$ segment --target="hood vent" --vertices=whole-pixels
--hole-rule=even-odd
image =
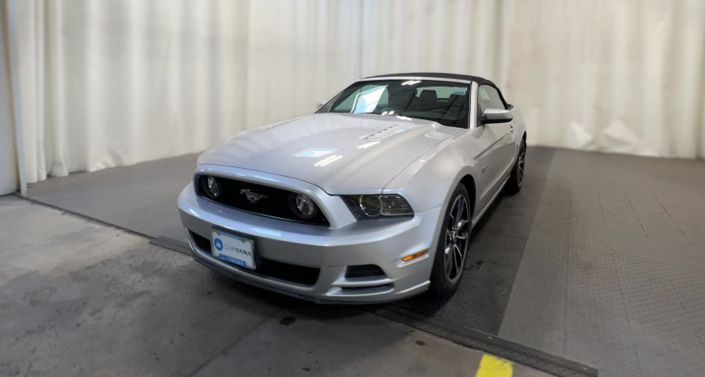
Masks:
[[[408,128],[400,128],[400,124],[395,124],[390,126],[389,126],[376,131],[364,136],[360,137],[360,139],[365,140],[381,140],[401,132],[403,132]]]

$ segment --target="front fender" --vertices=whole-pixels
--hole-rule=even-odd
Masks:
[[[388,183],[383,190],[386,193],[398,193],[408,200],[414,211],[419,212],[431,209],[440,208],[438,212],[440,217],[436,223],[431,244],[436,245],[441,234],[442,218],[449,203],[451,194],[463,178],[468,175],[475,176],[475,164],[467,162],[464,156],[468,153],[462,153],[458,140],[449,139],[422,155]],[[430,252],[432,257],[435,256],[436,249],[432,248]],[[478,208],[476,202],[474,208]]]
[[[398,193],[408,200],[415,212],[441,207],[445,208],[452,192],[466,175],[476,176],[475,162],[467,160],[467,151],[462,151],[460,137],[444,141],[418,158],[387,184],[384,189],[384,193]],[[478,207],[476,202],[474,208]]]

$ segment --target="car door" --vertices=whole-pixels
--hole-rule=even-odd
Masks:
[[[513,162],[514,154],[513,126],[512,122],[487,124],[481,124],[482,113],[488,109],[505,109],[505,104],[496,88],[489,85],[480,85],[477,92],[476,101],[478,120],[477,127],[473,130],[476,146],[476,160],[480,173],[480,177],[475,177],[478,182],[479,208],[484,209],[505,180]]]

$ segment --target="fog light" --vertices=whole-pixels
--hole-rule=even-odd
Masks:
[[[212,198],[217,198],[220,194],[221,193],[219,184],[216,179],[215,177],[209,176],[207,179],[206,184],[207,194]]]
[[[305,195],[301,194],[296,194],[293,199],[293,208],[296,215],[300,218],[305,220],[309,220],[314,218],[318,214],[318,210],[316,205],[311,198]]]

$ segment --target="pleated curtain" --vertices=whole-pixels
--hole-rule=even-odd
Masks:
[[[406,71],[442,71],[483,75],[496,81],[511,102],[521,108],[527,120],[530,144],[663,157],[705,158],[705,1],[696,0],[526,0],[393,0],[333,1],[319,0],[201,1],[179,0],[0,0],[14,19],[18,63],[9,70],[18,78],[21,144],[18,148],[26,181],[33,182],[78,171],[89,171],[201,151],[243,129],[315,111],[316,105],[361,76]]]

